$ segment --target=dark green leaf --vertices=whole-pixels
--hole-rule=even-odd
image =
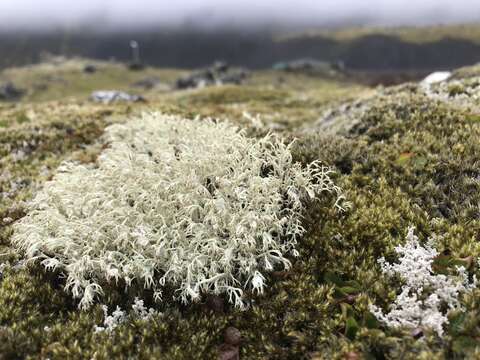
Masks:
[[[350,340],[354,340],[358,331],[360,328],[357,322],[353,317],[349,317],[346,321],[345,334]]]
[[[324,281],[328,283],[331,283],[338,286],[342,286],[343,284],[343,280],[336,274],[332,272],[326,272],[323,277]]]
[[[364,316],[364,323],[367,328],[371,329],[375,329],[379,327],[379,323],[375,316],[371,313],[370,312],[366,312]]]
[[[339,290],[340,292],[346,295],[355,294],[357,294],[359,291],[359,289],[354,287],[348,286],[342,286],[344,287],[340,287]]]

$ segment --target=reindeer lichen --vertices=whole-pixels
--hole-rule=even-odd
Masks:
[[[190,120],[158,114],[149,114],[128,123],[109,127],[105,135],[109,145],[99,157],[96,167],[66,162],[59,168],[57,174],[30,203],[27,216],[15,224],[12,243],[25,253],[27,259],[40,262],[49,270],[57,270],[66,276],[66,287],[80,302],[79,307],[87,308],[104,292],[104,283],[120,281],[128,286],[136,282],[153,291],[155,299],[160,299],[165,285],[175,289],[175,298],[186,302],[198,300],[202,293],[224,294],[238,307],[244,307],[243,294],[244,288],[263,293],[265,282],[264,272],[291,266],[287,256],[297,256],[297,238],[305,232],[301,224],[303,204],[323,192],[333,192],[339,197],[336,206],[341,208],[342,196],[340,190],[329,177],[331,170],[315,162],[303,168],[292,160],[290,146],[272,135],[259,139],[248,138],[242,131],[228,123],[211,120]]]

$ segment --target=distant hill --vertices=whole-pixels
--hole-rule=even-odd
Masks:
[[[209,32],[193,30],[174,31],[161,29],[139,32],[107,33],[98,34],[86,32],[60,32],[40,34],[0,34],[0,68],[39,62],[43,52],[61,55],[90,57],[105,60],[113,58],[122,61],[128,61],[130,57],[128,43],[133,38],[140,43],[143,60],[150,65],[165,67],[192,68],[203,66],[219,59],[250,68],[269,68],[274,62],[308,57],[330,61],[343,61],[348,68],[356,70],[407,71],[446,69],[472,64],[480,61],[480,25],[459,26],[428,27],[418,28],[352,28],[335,31],[314,31],[285,35],[271,34],[267,32],[255,33],[243,33],[238,31],[228,30]]]
[[[287,33],[276,37],[276,41],[284,41],[303,38],[310,38],[325,37],[339,42],[354,41],[368,36],[381,35],[396,37],[401,41],[420,44],[430,42],[436,42],[448,38],[469,41],[480,45],[480,24],[462,24],[460,25],[446,25],[415,27],[369,27],[365,26],[349,27],[345,27],[335,30],[323,30],[313,29],[304,31]]]

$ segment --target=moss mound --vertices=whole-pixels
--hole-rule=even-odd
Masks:
[[[435,234],[439,235],[437,250],[442,253],[441,269],[446,270],[454,263],[463,262],[471,274],[479,274],[476,260],[480,255],[480,160],[478,99],[462,95],[461,103],[432,97],[416,85],[404,85],[361,100],[362,111],[345,116],[345,107],[329,117],[330,124],[342,122],[342,126],[325,127],[315,123],[288,136],[299,138],[292,149],[295,160],[305,164],[318,160],[339,170],[334,180],[344,191],[352,209],[339,217],[332,206],[334,197],[309,205],[303,223],[307,233],[298,241],[299,259],[293,260],[290,271],[273,272],[265,279],[271,286],[265,294],[248,294],[252,305],[247,311],[237,311],[222,298],[204,298],[200,303],[186,307],[178,304],[155,305],[146,298],[146,306],[154,306],[163,315],[146,320],[138,320],[122,324],[112,333],[95,334],[93,328],[104,320],[102,310],[98,305],[80,313],[57,279],[32,265],[4,268],[0,289],[0,352],[7,358],[117,358],[208,359],[218,357],[225,347],[224,329],[233,326],[241,332],[240,357],[246,359],[417,359],[474,358],[480,354],[480,290],[475,290],[460,299],[465,311],[451,313],[442,339],[429,329],[399,330],[386,328],[374,318],[367,308],[372,302],[386,310],[400,291],[402,283],[384,275],[376,259],[383,257],[390,262],[396,261],[395,245],[403,243],[409,226],[414,226],[421,242]],[[116,305],[126,310],[133,304],[122,291],[112,291],[106,302],[112,310]],[[3,243],[7,245],[11,232],[11,226],[2,228]],[[4,261],[15,262],[13,254]]]

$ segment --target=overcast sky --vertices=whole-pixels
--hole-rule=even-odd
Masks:
[[[127,27],[159,25],[169,26],[196,25],[204,27],[214,27],[220,25],[230,25],[250,27],[256,25],[314,26],[321,26],[356,19],[369,19],[369,24],[377,25],[430,24],[480,21],[480,0],[0,0],[0,28],[13,30],[21,28],[75,27],[87,24],[94,24],[100,28],[108,29],[118,27]]]

